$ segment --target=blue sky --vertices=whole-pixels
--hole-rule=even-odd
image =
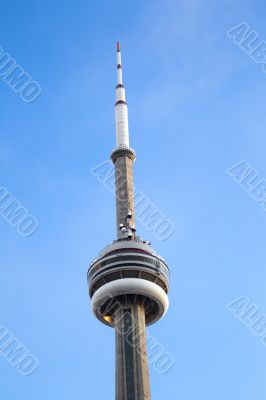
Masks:
[[[38,232],[27,238],[23,237],[0,216],[1,251],[0,320],[39,360],[39,369],[29,377],[22,376],[4,358],[0,356],[1,396],[4,400],[19,399],[114,399],[114,332],[96,321],[91,312],[87,291],[86,272],[90,262],[115,236],[115,198],[89,171],[107,159],[115,144],[114,101],[116,79],[115,58],[115,41],[121,41],[132,147],[136,150],[135,183],[176,226],[175,234],[166,241],[159,241],[139,223],[138,230],[168,262],[171,272],[170,308],[166,318],[148,330],[176,358],[175,367],[163,376],[150,369],[153,399],[214,400],[265,400],[266,348],[257,337],[228,310],[226,305],[244,294],[266,314],[265,281],[265,261],[266,215],[260,205],[225,171],[243,159],[257,170],[260,178],[266,180],[265,147],[266,116],[265,103],[266,73],[225,34],[230,29],[244,21],[257,32],[261,40],[266,40],[265,5],[264,1],[210,0],[99,1],[3,1],[1,8],[1,46],[42,86],[42,94],[34,103],[26,103],[0,79],[1,109],[0,148],[1,186],[5,186],[39,221]]]

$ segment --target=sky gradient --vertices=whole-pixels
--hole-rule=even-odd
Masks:
[[[264,1],[208,0],[99,1],[2,1],[0,14],[1,28],[0,45],[42,86],[42,94],[32,103],[26,103],[0,78],[1,112],[0,158],[1,172],[0,186],[5,186],[39,221],[38,231],[28,238],[23,237],[0,215],[1,278],[0,283],[1,325],[5,325],[39,359],[39,368],[32,376],[24,377],[0,355],[1,399],[48,400],[114,399],[114,332],[97,321],[91,313],[86,280],[87,268],[102,248],[115,238],[115,197],[89,171],[107,159],[115,145],[114,107],[116,78],[116,40],[122,42],[123,76],[129,110],[130,142],[138,154],[134,168],[135,184],[175,225],[175,233],[166,241],[157,240],[142,223],[137,224],[138,231],[167,261],[171,270],[170,310],[164,319],[148,330],[175,358],[175,364],[169,373],[161,374],[150,368],[152,399],[213,400],[266,400],[266,348],[256,336],[227,309],[227,304],[245,294],[262,313],[266,313],[265,268],[266,212],[226,171],[243,159],[256,169],[260,178],[266,180],[265,146],[266,119],[265,106],[266,73],[225,33],[244,21],[257,33],[262,41],[266,39],[266,6]]]

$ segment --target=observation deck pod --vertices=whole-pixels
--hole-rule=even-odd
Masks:
[[[145,308],[146,325],[151,325],[160,319],[166,312],[168,308],[169,270],[165,261],[146,243],[141,240],[118,240],[109,245],[102,251],[97,259],[93,261],[88,271],[88,277],[89,293],[92,300],[92,304],[93,312],[99,320],[109,326],[113,326],[114,322],[114,315],[118,307],[122,307],[126,306],[128,302],[137,301],[141,301]]]

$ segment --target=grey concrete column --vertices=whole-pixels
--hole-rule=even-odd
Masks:
[[[116,188],[116,198],[117,220],[117,228],[119,231],[119,223],[126,225],[128,211],[130,210],[132,214],[131,223],[133,225],[135,225],[134,216],[134,198],[133,175],[133,160],[127,156],[117,157],[115,164]]]
[[[150,400],[150,387],[148,365],[146,343],[146,334],[145,313],[144,306],[138,302],[135,304],[128,304],[117,310],[115,317],[116,343],[116,400]]]

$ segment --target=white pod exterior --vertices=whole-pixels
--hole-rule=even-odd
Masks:
[[[96,292],[92,297],[92,308],[93,312],[98,319],[105,324],[110,326],[110,321],[106,321],[101,311],[101,306],[111,300],[109,299],[114,299],[121,295],[125,296],[131,294],[144,296],[152,301],[156,302],[158,309],[157,313],[152,320],[146,322],[148,326],[156,322],[160,319],[165,315],[167,311],[169,306],[169,302],[168,297],[164,290],[155,283],[143,279],[129,278],[124,278],[126,279],[121,279],[110,282],[99,288]]]

